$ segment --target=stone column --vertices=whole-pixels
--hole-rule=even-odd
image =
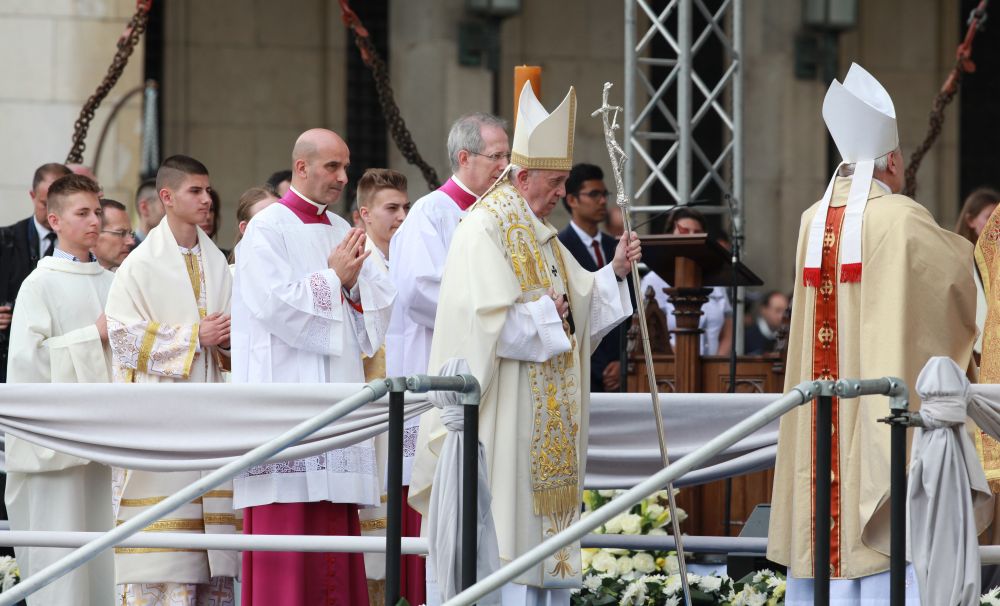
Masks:
[[[28,194],[34,169],[47,162],[64,162],[69,151],[75,121],[83,104],[101,82],[116,50],[116,43],[136,8],[133,0],[99,0],[77,1],[61,0],[40,2],[5,2],[0,4],[0,88],[0,140],[5,142],[0,151],[0,225],[10,224],[30,215],[32,207]],[[97,175],[106,196],[130,205],[138,180],[141,138],[141,95],[136,95],[122,108],[107,135]],[[84,158],[84,164],[92,164],[99,135],[111,108],[126,92],[142,84],[143,49],[140,42],[119,82],[102,104],[90,126]]]
[[[447,133],[452,123],[463,114],[479,111],[489,112],[491,108],[492,88],[491,73],[484,68],[459,66],[458,61],[458,26],[464,15],[464,0],[444,0],[429,3],[406,0],[391,0],[389,7],[389,67],[397,105],[422,157],[435,168],[442,183],[451,175],[446,148]],[[428,187],[419,169],[407,163],[390,138],[389,147],[389,166],[407,175],[410,199],[414,201],[428,192]]]

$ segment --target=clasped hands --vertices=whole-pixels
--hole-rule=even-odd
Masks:
[[[354,287],[365,261],[372,252],[365,250],[366,236],[364,230],[357,228],[352,228],[345,237],[331,252],[328,258],[328,267],[334,270],[344,288],[350,291]]]

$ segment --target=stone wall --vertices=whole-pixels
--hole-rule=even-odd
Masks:
[[[746,262],[763,278],[768,288],[790,290],[793,285],[795,249],[801,213],[820,198],[829,179],[826,155],[827,133],[821,115],[822,102],[829,83],[794,79],[793,39],[800,26],[799,4],[790,7],[781,3],[747,1],[745,13],[745,168]],[[894,100],[903,155],[906,159],[924,137],[931,103],[953,63],[959,25],[958,0],[881,0],[877,2],[860,2],[859,27],[840,36],[840,79],[852,61],[861,64],[882,82]],[[958,191],[958,123],[955,104],[949,111],[942,136],[927,156],[918,175],[918,201],[927,206],[941,224],[950,229],[955,220]]]
[[[0,182],[0,225],[12,223],[29,215],[32,208],[29,196],[33,172],[42,163],[65,160],[70,147],[74,123],[83,104],[101,81],[116,50],[116,42],[136,8],[134,0],[2,0],[0,4],[0,111]],[[141,95],[135,95],[123,106],[108,133],[96,173],[108,197],[130,204],[139,179]],[[92,164],[99,135],[111,108],[129,90],[141,85],[143,54],[141,47],[133,54],[123,75],[94,118],[87,139],[83,163]]]
[[[235,212],[239,195],[249,187],[262,184],[274,171],[290,168],[291,149],[296,137],[307,128],[322,126],[341,132],[345,124],[345,32],[336,2],[329,0],[296,0],[292,3],[257,0],[250,2],[238,0],[171,0],[166,6],[163,157],[182,152],[204,161],[223,202],[222,220],[218,240],[223,247],[231,244],[235,231]]]
[[[335,0],[296,0],[293,4],[259,0],[171,0],[165,7],[162,156],[185,152],[206,162],[225,203],[220,244],[231,242],[236,198],[245,188],[262,182],[271,172],[288,166],[291,143],[302,130],[319,125],[343,132],[346,124],[346,57],[352,51]],[[790,289],[800,213],[820,195],[827,180],[826,133],[819,110],[828,83],[794,79],[793,40],[800,27],[799,4],[744,0],[746,260],[772,287]],[[0,223],[10,223],[31,211],[27,194],[33,169],[41,163],[65,158],[76,114],[107,68],[115,43],[135,4],[126,0],[0,0],[0,56],[14,58],[0,63],[0,112],[17,118],[0,120],[0,139],[8,143],[0,154]],[[513,65],[525,63],[542,66],[542,102],[552,109],[572,84],[577,87],[578,105],[575,158],[609,168],[599,122],[589,115],[599,104],[602,82],[615,82],[613,101],[623,101],[623,6],[603,0],[524,2],[521,14],[502,22],[498,114],[511,119]],[[395,95],[421,153],[444,177],[449,173],[444,141],[451,122],[465,112],[492,109],[492,76],[486,68],[458,65],[458,23],[465,17],[464,0],[423,3],[389,0],[389,61]],[[861,63],[885,83],[896,103],[903,150],[907,156],[924,135],[930,103],[951,64],[959,28],[958,0],[889,0],[862,3],[858,29],[840,37],[841,76],[852,59]],[[944,225],[952,224],[957,201],[958,121],[952,108],[941,140],[923,163],[918,197]],[[135,97],[118,117],[97,172],[109,195],[130,203],[138,173],[140,99]],[[85,160],[91,162],[97,135],[112,103],[141,80],[141,49],[133,57],[126,74],[95,119]],[[427,191],[418,171],[408,167],[390,142],[389,166],[408,173],[413,200]],[[566,213],[559,207],[552,221],[564,226]]]

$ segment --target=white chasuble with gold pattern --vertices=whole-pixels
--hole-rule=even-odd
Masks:
[[[618,282],[610,264],[595,273],[584,270],[558,241],[556,230],[546,221],[537,219],[511,182],[504,179],[474,205],[455,232],[444,271],[428,372],[435,373],[451,358],[464,358],[484,389],[480,409],[480,440],[484,444],[501,560],[507,563],[578,519],[587,444],[589,393],[589,356],[606,333],[632,313],[626,282]],[[437,410],[422,415],[409,503],[425,516],[437,458],[445,433]],[[581,571],[579,545],[561,550],[515,580],[519,584],[551,589],[579,587]],[[551,287],[559,295],[568,294],[571,320],[562,321],[547,293]]]

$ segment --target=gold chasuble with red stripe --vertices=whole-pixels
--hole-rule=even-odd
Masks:
[[[811,223],[819,203],[803,213],[797,250],[796,275],[786,372],[785,392],[804,381],[819,379],[901,377],[911,389],[910,410],[919,408],[919,401],[912,389],[920,370],[931,356],[947,355],[964,367],[969,364],[975,333],[975,287],[972,276],[972,246],[965,239],[939,227],[925,207],[904,196],[890,194],[884,185],[872,181],[861,227],[862,271],[859,281],[845,281],[841,252],[847,227],[845,206],[852,179],[837,177],[826,217],[819,277],[810,273],[808,286],[803,278]],[[831,578],[854,579],[889,570],[889,427],[877,420],[888,415],[888,399],[880,395],[856,399],[834,400],[831,463],[831,520],[815,520],[815,403],[799,407],[781,418],[767,557],[788,566],[790,574],[801,579],[813,577],[813,551],[817,532],[830,532]]]

